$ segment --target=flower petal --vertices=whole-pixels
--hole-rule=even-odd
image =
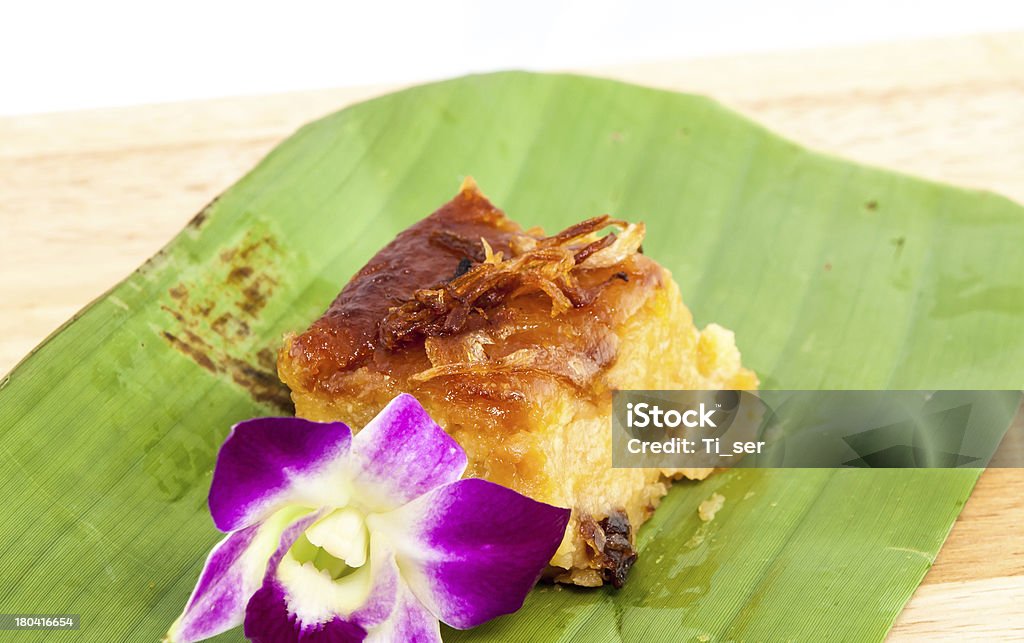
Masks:
[[[253,641],[270,643],[336,641],[363,641],[368,630],[384,622],[393,612],[400,579],[392,550],[375,546],[371,547],[370,563],[336,581],[326,573],[319,571],[310,563],[301,564],[293,558],[282,540],[282,546],[271,559],[262,586],[253,596],[246,609],[244,628],[245,635]]]
[[[166,637],[167,641],[182,643],[204,639],[240,625],[243,620],[247,602],[260,586],[265,575],[268,562],[278,547],[282,533],[292,524],[308,524],[307,511],[297,508],[289,508],[279,512],[263,523],[256,524],[230,534],[211,550],[195,588],[182,614],[171,627]]]
[[[399,506],[445,484],[458,480],[466,469],[467,457],[460,445],[437,425],[414,397],[403,393],[395,398],[354,437],[352,448],[352,458],[355,469],[354,488],[359,495],[358,500],[373,511],[386,511]]]
[[[290,613],[283,587],[274,581],[265,585],[253,597],[246,611],[244,630],[245,636],[254,643],[285,643],[302,641],[304,643],[337,643],[353,641],[364,641],[367,632],[360,625],[337,618],[323,623],[311,624],[301,623],[295,614]]]
[[[467,629],[497,616],[513,612],[519,608],[561,542],[571,511],[535,501],[505,487],[481,479],[469,478],[441,487],[392,512],[367,517],[370,533],[385,535],[396,547],[398,564],[405,580],[422,603],[444,622],[459,629]]]
[[[350,429],[342,422],[319,423],[297,418],[258,418],[236,424],[219,452],[209,495],[209,506],[215,524],[221,531],[233,531],[252,524],[287,504],[300,504],[308,507],[343,506],[348,501],[347,464],[352,438]]]
[[[366,639],[366,643],[392,643],[398,641],[410,643],[438,643],[442,641],[439,621],[416,597],[406,585],[400,584],[393,611],[385,622],[370,630]]]

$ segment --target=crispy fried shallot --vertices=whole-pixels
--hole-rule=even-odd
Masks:
[[[483,239],[476,245],[454,235],[438,234],[430,241],[465,256],[471,263],[462,262],[453,278],[432,288],[416,290],[411,299],[389,310],[379,325],[379,340],[384,347],[393,350],[417,338],[450,336],[462,331],[473,314],[486,315],[487,310],[516,297],[541,291],[551,299],[551,316],[555,317],[569,309],[587,305],[596,294],[581,288],[575,276],[576,272],[613,266],[639,251],[644,235],[644,224],[632,224],[605,215],[580,222],[552,236],[537,238],[525,234],[515,238],[511,245],[511,256],[506,259]],[[601,238],[596,235],[607,226],[618,230]]]

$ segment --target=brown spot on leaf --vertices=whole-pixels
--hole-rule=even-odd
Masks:
[[[269,370],[272,369],[276,369],[276,356],[274,352],[266,348],[264,348],[257,353],[257,360],[261,367]]]
[[[186,227],[199,230],[208,218],[210,210],[220,197],[216,197],[200,210],[188,223]]]
[[[249,234],[236,246],[221,252],[217,261],[206,267],[199,277],[192,281],[185,280],[168,290],[169,298],[160,307],[171,316],[176,327],[161,331],[161,335],[176,349],[212,373],[225,376],[246,390],[256,400],[288,412],[293,410],[288,389],[278,378],[276,372],[276,340],[271,346],[252,329],[260,324],[260,314],[270,300],[278,283],[278,278],[270,273],[278,263],[277,244],[269,236],[257,237]]]
[[[162,331],[162,336],[170,342],[172,346],[192,358],[199,365],[209,371],[214,373],[218,373],[218,368],[204,351],[184,341],[171,333],[166,331]]]
[[[233,269],[228,275],[227,282],[234,284],[239,283],[251,277],[254,271],[254,269],[250,266],[240,266]]]
[[[251,280],[245,288],[241,290],[242,297],[236,300],[235,304],[237,308],[250,317],[255,317],[265,306],[270,295],[273,291],[273,287],[277,285],[276,281],[264,275]]]

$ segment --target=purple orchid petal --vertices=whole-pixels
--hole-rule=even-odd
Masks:
[[[434,489],[460,479],[467,466],[467,457],[460,445],[437,425],[414,397],[403,393],[395,398],[354,437],[352,447],[355,483],[360,502],[377,511],[389,510],[402,505]]]
[[[367,565],[338,580],[334,580],[308,563],[300,564],[286,553],[292,544],[282,539],[281,546],[270,559],[262,587],[252,596],[245,611],[244,630],[245,636],[257,643],[287,643],[291,641],[307,643],[362,641],[370,630],[386,622],[393,613],[400,588],[400,578],[393,551],[382,546],[374,546]]]
[[[347,501],[347,462],[352,439],[350,430],[343,422],[319,423],[297,418],[261,418],[241,422],[235,426],[219,452],[209,495],[209,506],[215,525],[222,531],[234,531],[255,523],[287,504],[300,504],[307,507],[338,506]]]
[[[404,579],[421,602],[445,623],[460,629],[470,628],[497,616],[518,610],[562,540],[571,511],[535,501],[505,487],[480,479],[471,478],[458,481],[435,490],[392,512],[367,518],[370,529],[386,535],[398,547],[397,560]]]
[[[441,643],[440,626],[438,619],[428,610],[420,602],[407,586],[402,585],[399,590],[394,609],[386,621],[370,631],[366,643],[392,643],[398,641],[410,643]]]
[[[167,635],[168,642],[184,643],[205,639],[242,624],[247,602],[260,586],[265,575],[268,562],[278,547],[282,533],[295,526],[302,530],[316,518],[301,510],[283,510],[266,521],[229,534],[211,551],[195,588],[181,616],[175,621]]]
[[[254,643],[288,643],[292,642],[315,643],[345,643],[363,641],[366,637],[366,631],[360,625],[337,618],[323,623],[305,624],[299,622],[297,616],[289,611],[284,589],[277,582],[270,582],[260,589],[253,597],[246,611],[244,630],[245,636]]]

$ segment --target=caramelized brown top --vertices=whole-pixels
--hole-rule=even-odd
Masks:
[[[341,391],[346,374],[364,366],[401,382],[413,384],[460,376],[486,376],[530,372],[545,374],[582,386],[615,358],[616,346],[612,328],[639,308],[651,289],[660,285],[663,272],[655,263],[638,253],[644,227],[602,217],[588,220],[548,238],[536,230],[524,231],[497,209],[469,181],[454,199],[426,218],[402,232],[353,277],[319,320],[292,341],[286,357],[302,374],[306,390]],[[596,233],[612,225],[619,231],[599,238]]]

